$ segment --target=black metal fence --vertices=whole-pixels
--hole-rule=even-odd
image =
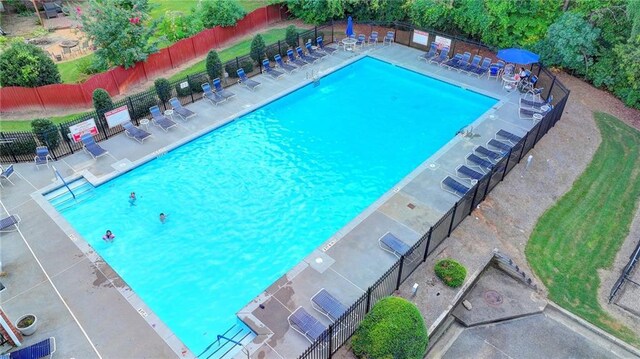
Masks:
[[[340,318],[330,325],[326,331],[300,355],[299,359],[321,359],[330,358],[353,334],[362,320],[376,302],[398,290],[403,281],[429,256],[476,207],[498,183],[502,181],[506,176],[554,125],[561,119],[570,91],[550,72],[541,65],[531,66],[531,71],[539,76],[539,86],[544,88],[542,97],[546,99],[551,93],[553,97],[553,107],[504,157],[497,162],[490,172],[486,174],[461,198],[417,242],[413,247],[387,270]],[[411,40],[414,28],[404,23],[397,23],[392,27],[395,31],[395,42],[412,47],[417,47]],[[465,48],[466,52],[470,47],[475,47],[478,53],[489,48],[481,44],[449,36],[452,40],[452,47]],[[435,31],[429,31],[430,36],[447,36]],[[371,29],[378,29],[381,25],[371,24]]]
[[[633,271],[636,265],[640,260],[640,240],[634,251],[630,257],[629,261],[623,270],[620,276],[613,286],[608,299],[609,303],[611,303],[625,283],[628,281],[640,287],[640,283],[635,282],[630,279]]]

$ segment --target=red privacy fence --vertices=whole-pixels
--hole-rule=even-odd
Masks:
[[[286,17],[286,10],[279,5],[270,5],[255,10],[239,21],[235,27],[207,29],[189,38],[181,40],[167,48],[163,48],[157,53],[150,55],[145,62],[140,62],[130,68],[117,67],[106,72],[92,76],[82,84],[59,84],[43,86],[35,88],[15,87],[6,87],[0,88],[0,112],[7,112],[21,110],[48,110],[73,107],[85,108],[92,106],[92,93],[97,88],[104,88],[112,96],[126,93],[129,87],[151,80],[152,81],[161,74],[204,55],[212,49],[223,46],[231,40],[248,34],[257,29],[279,21]]]

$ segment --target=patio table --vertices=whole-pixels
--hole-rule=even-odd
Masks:
[[[343,44],[346,51],[353,51],[353,50],[355,46],[354,46],[357,42],[358,41],[354,38],[346,38],[340,41],[343,43]]]

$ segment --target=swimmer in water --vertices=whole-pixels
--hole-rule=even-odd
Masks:
[[[165,213],[160,213],[159,218],[162,224],[164,224],[167,219],[167,215],[163,214]]]
[[[129,195],[129,200],[130,206],[135,206],[136,198],[137,200],[135,192],[131,192],[130,197]]]
[[[111,230],[107,230],[105,235],[103,235],[102,239],[106,242],[113,242],[114,238],[115,240],[115,235],[113,234]]]

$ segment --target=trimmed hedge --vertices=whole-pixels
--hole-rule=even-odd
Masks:
[[[388,358],[423,359],[428,346],[428,333],[422,317],[417,307],[412,303],[403,298],[397,297],[386,297],[378,302],[366,316],[352,337],[352,349],[357,358]]]
[[[461,286],[464,282],[467,272],[466,268],[462,264],[452,259],[449,258],[440,260],[436,263],[434,269],[436,274],[447,286],[455,288]]]

